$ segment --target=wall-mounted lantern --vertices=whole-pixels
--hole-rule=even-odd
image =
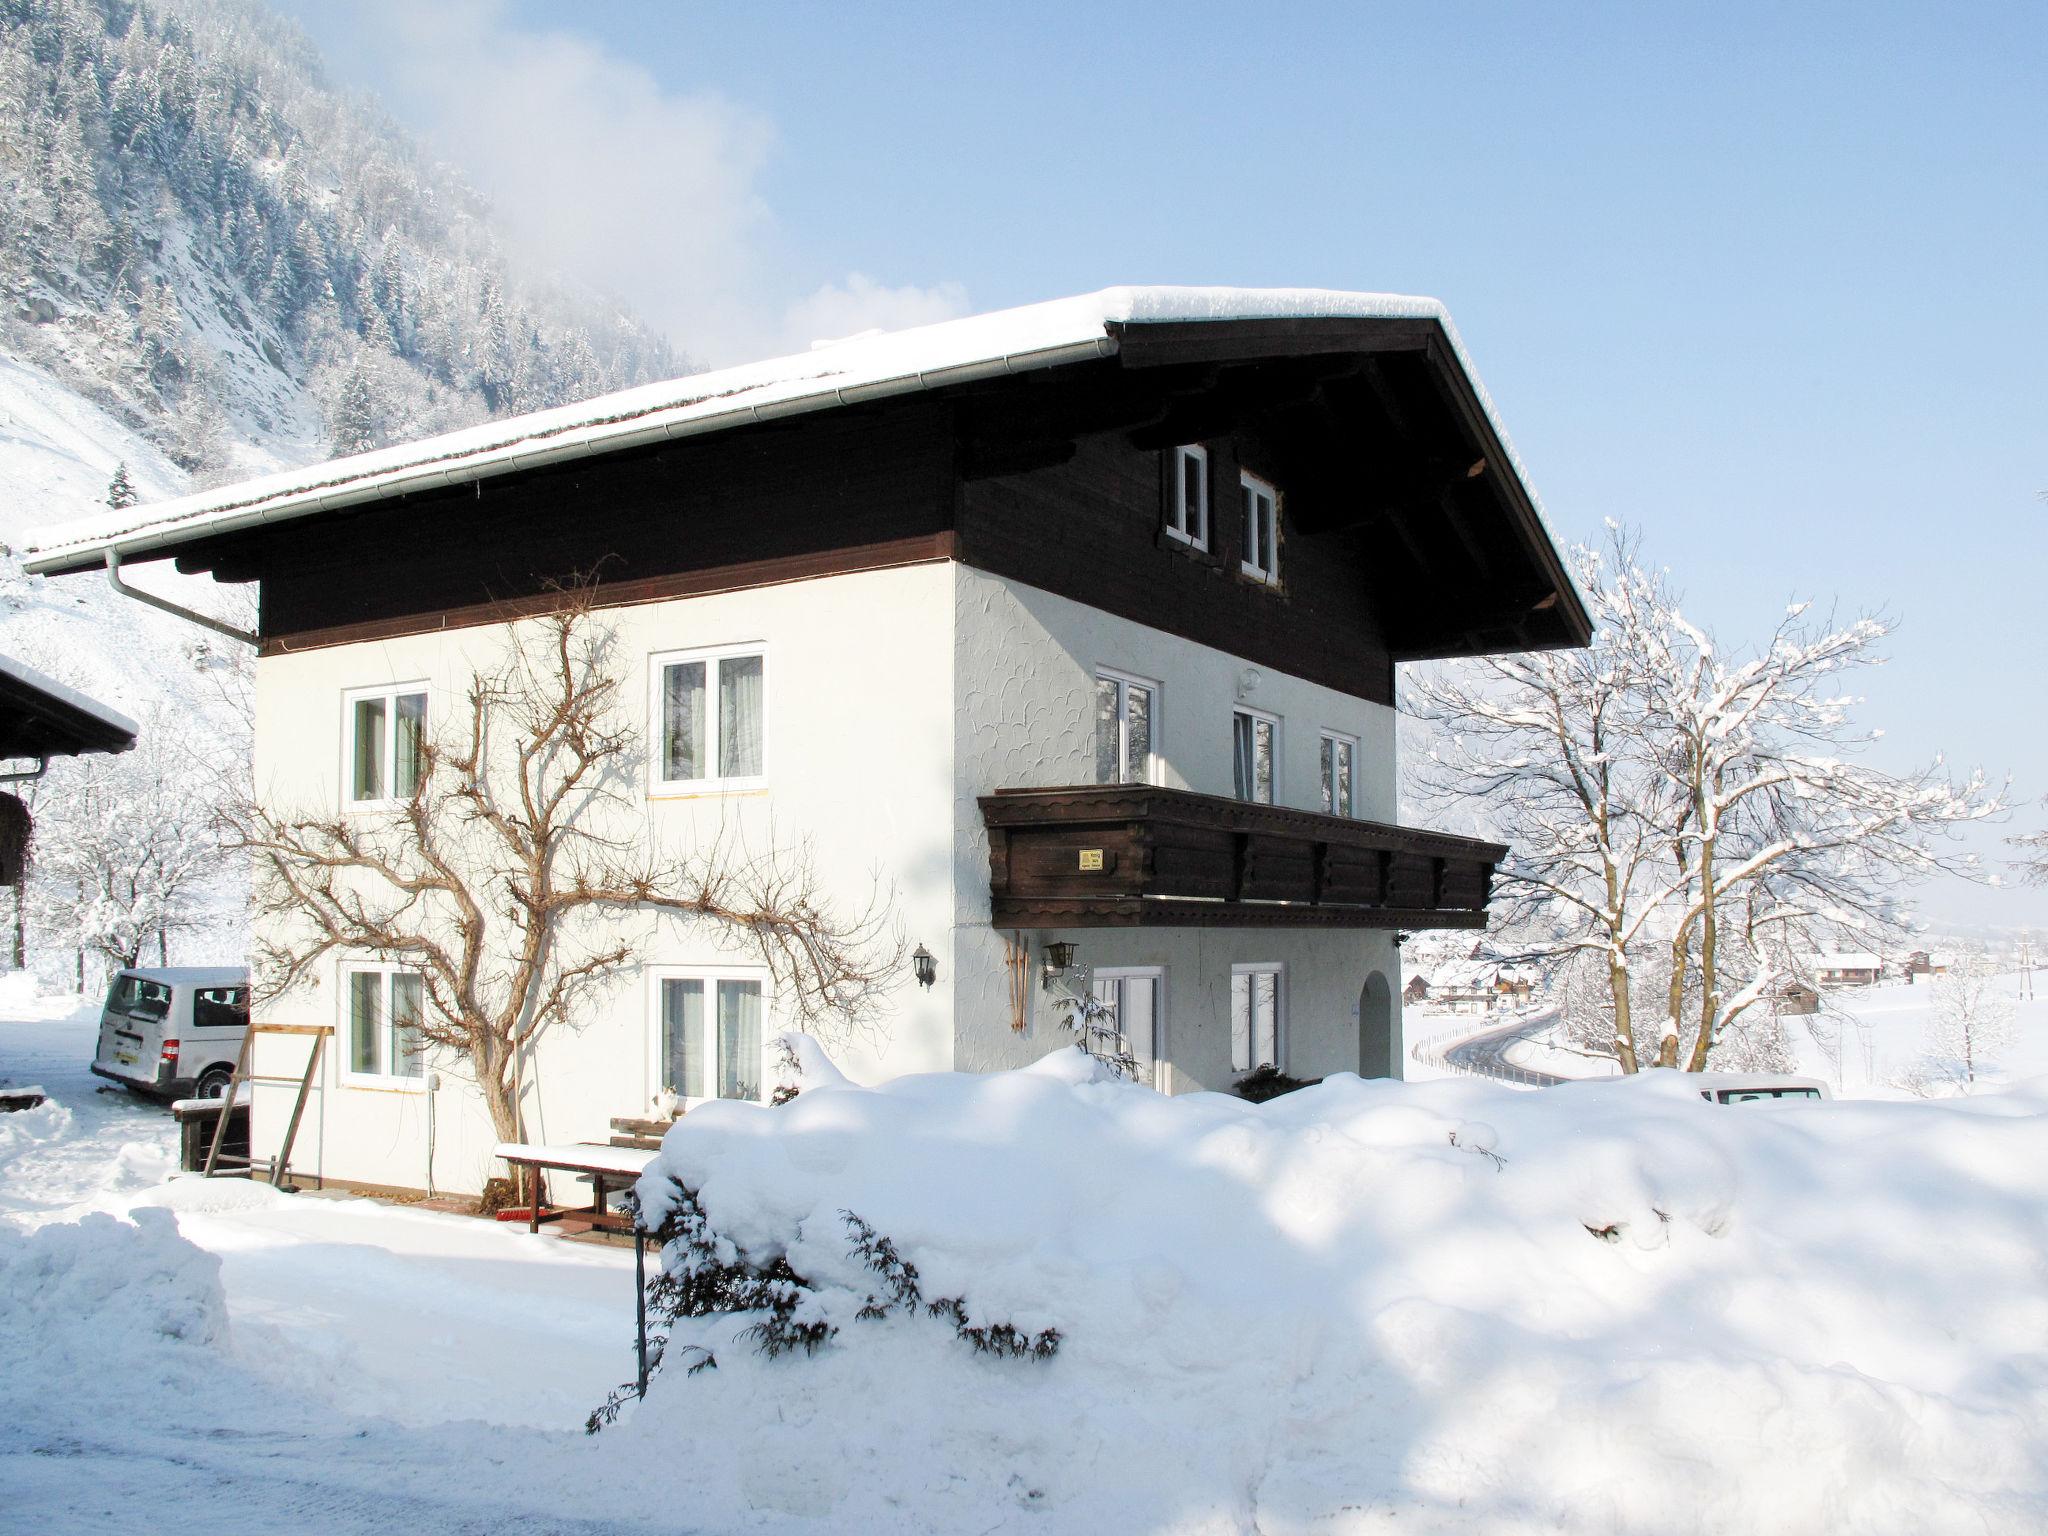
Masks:
[[[1042,986],[1049,989],[1054,981],[1072,970],[1075,963],[1076,945],[1067,941],[1055,941],[1045,944],[1043,951],[1043,965]]]
[[[936,958],[920,943],[915,950],[911,958],[916,981],[921,988],[928,989],[933,986],[936,978]]]

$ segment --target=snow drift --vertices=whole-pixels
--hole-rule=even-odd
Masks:
[[[657,1215],[681,1181],[715,1229],[757,1263],[782,1257],[818,1291],[807,1310],[838,1329],[815,1357],[761,1358],[732,1315],[682,1321],[674,1342],[714,1351],[717,1370],[668,1370],[600,1445],[650,1480],[673,1484],[692,1520],[721,1529],[785,1519],[822,1529],[981,1530],[1019,1510],[1033,1531],[1577,1531],[2038,1530],[2048,1518],[2048,1185],[2048,1084],[1962,1103],[1709,1106],[1672,1073],[1523,1094],[1478,1081],[1409,1085],[1343,1076],[1259,1107],[1212,1093],[1172,1099],[1106,1078],[1076,1050],[1020,1072],[921,1076],[857,1088],[811,1056],[804,1093],[784,1108],[709,1104],[677,1123],[640,1190]],[[848,1245],[847,1211],[893,1241],[932,1296],[959,1296],[974,1317],[1062,1335],[1053,1360],[990,1360],[923,1316],[857,1317],[878,1282]]]

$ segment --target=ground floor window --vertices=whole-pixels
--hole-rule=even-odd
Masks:
[[[1150,1086],[1159,1086],[1163,1015],[1163,970],[1155,967],[1103,968],[1096,968],[1091,983],[1094,998],[1107,1009],[1137,1068],[1137,1081]]]
[[[1235,965],[1232,970],[1231,1010],[1232,1026],[1232,1070],[1245,1073],[1260,1067],[1279,1065],[1282,988],[1282,968],[1276,964]]]
[[[764,1068],[763,1059],[764,981],[759,975],[694,972],[660,976],[657,995],[660,1087],[691,1099],[723,1098],[759,1101],[763,1094]]]
[[[353,1076],[413,1081],[423,1077],[422,1042],[419,1031],[424,1000],[423,980],[419,973],[391,966],[345,966],[344,972],[348,1072]]]

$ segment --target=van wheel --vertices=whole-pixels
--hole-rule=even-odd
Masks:
[[[224,1096],[232,1074],[231,1069],[219,1065],[206,1070],[195,1083],[194,1096],[200,1099],[218,1099]]]

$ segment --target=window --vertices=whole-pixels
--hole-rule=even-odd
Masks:
[[[718,1098],[760,1101],[763,1092],[764,1068],[763,1044],[764,982],[759,974],[695,972],[657,976],[658,1085],[693,1101]]]
[[[1232,1034],[1231,1038],[1232,1070],[1245,1073],[1262,1066],[1280,1066],[1281,967],[1275,964],[1233,965],[1231,983]]]
[[[1097,678],[1096,738],[1097,782],[1104,784],[1143,784],[1155,782],[1154,754],[1157,731],[1157,686],[1107,671]]]
[[[247,989],[239,987],[202,988],[194,993],[193,1021],[194,1027],[247,1027],[249,1014]]]
[[[428,694],[423,686],[354,692],[346,696],[346,713],[349,801],[357,805],[408,801],[418,789],[423,766]]]
[[[1209,546],[1209,464],[1207,450],[1198,445],[1182,445],[1174,451],[1174,487],[1167,527],[1169,535],[1198,549],[1206,551]]]
[[[1234,712],[1233,731],[1234,793],[1239,800],[1267,804],[1275,803],[1275,766],[1277,754],[1278,719],[1262,713],[1241,708]]]
[[[423,980],[419,973],[388,966],[346,966],[343,972],[348,1077],[385,1079],[400,1084],[419,1085],[424,1075],[419,1027],[423,1010]]]
[[[1353,738],[1332,732],[1323,732],[1321,739],[1321,786],[1322,808],[1325,813],[1351,818],[1355,813],[1354,775],[1357,756],[1357,741]]]
[[[1278,540],[1277,491],[1270,483],[1247,472],[1241,476],[1244,531],[1244,551],[1241,568],[1244,573],[1270,585],[1278,583],[1277,544]]]
[[[105,1006],[106,1011],[125,1014],[132,1018],[152,1021],[166,1018],[170,1008],[171,990],[167,984],[130,974],[121,974],[115,979]]]
[[[659,787],[712,790],[756,787],[765,780],[765,655],[759,648],[684,653],[656,658],[654,714],[659,723],[654,780]]]
[[[1137,1068],[1136,1081],[1149,1086],[1160,1086],[1160,1072],[1163,972],[1160,968],[1103,968],[1095,969],[1091,982],[1092,996],[1108,1010]]]

